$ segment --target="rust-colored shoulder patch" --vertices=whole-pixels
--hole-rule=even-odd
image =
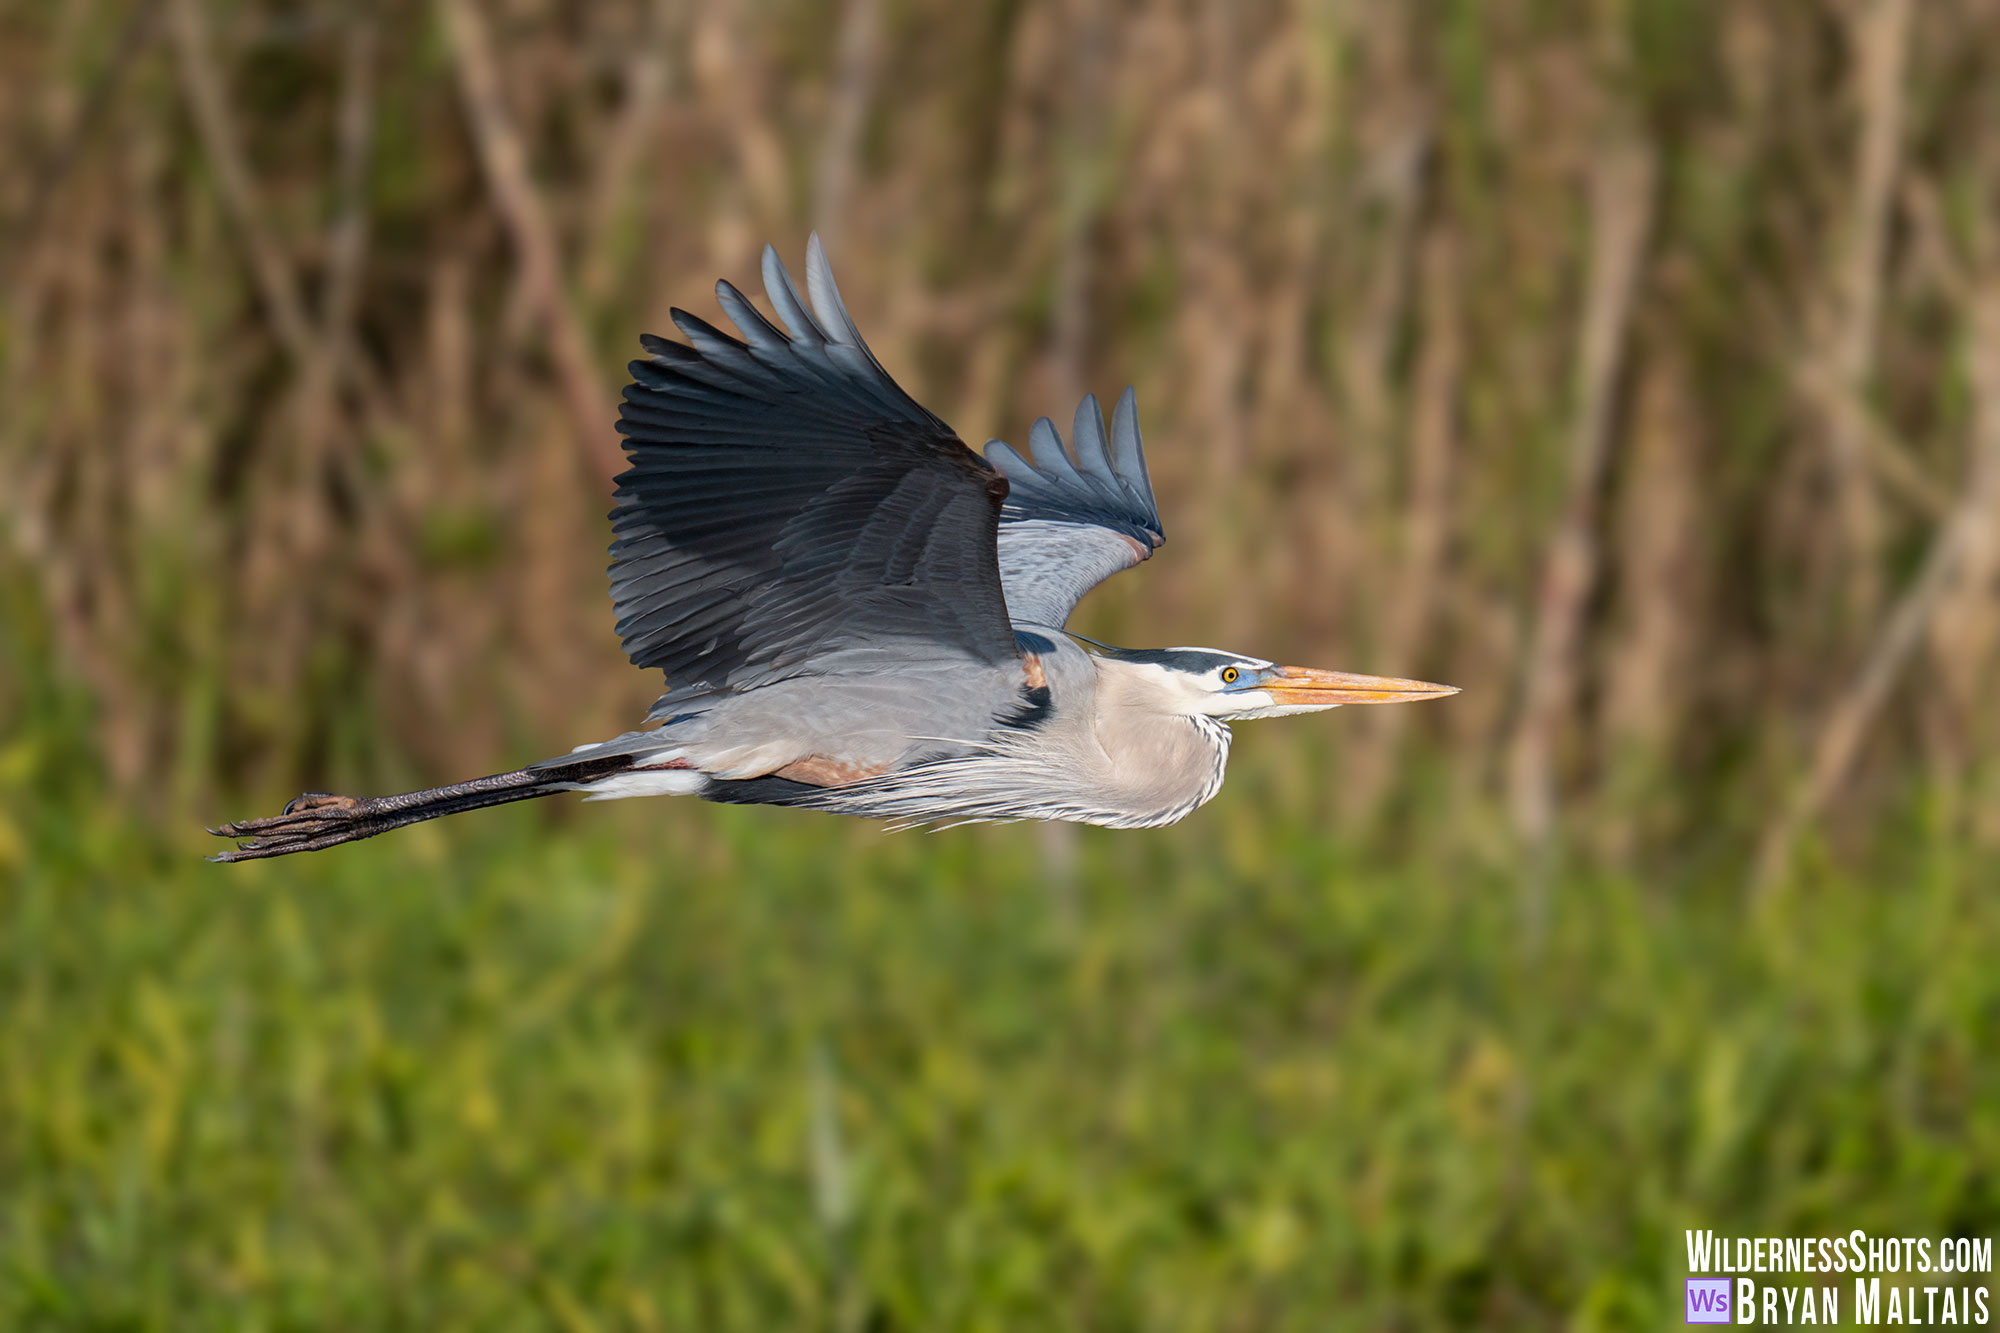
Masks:
[[[879,775],[887,771],[886,767],[839,760],[829,756],[813,754],[792,762],[774,771],[771,776],[816,786],[828,787],[844,785]]]
[[[1044,689],[1047,684],[1045,672],[1039,654],[1026,654],[1024,661],[1025,685],[1030,690]]]

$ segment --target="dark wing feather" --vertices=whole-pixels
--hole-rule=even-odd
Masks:
[[[997,516],[1008,482],[892,380],[868,350],[844,307],[816,236],[808,248],[809,286],[818,315],[808,310],[772,248],[764,251],[765,292],[787,329],[771,324],[729,283],[718,284],[718,300],[743,337],[739,340],[676,308],[671,316],[688,343],[644,338],[651,359],[633,362],[619,426],[631,465],[618,479],[610,576],[619,634],[633,663],[665,670],[671,690],[746,686],[837,667],[841,653],[887,649],[899,660],[957,658],[998,662],[1017,656],[997,570]]]
[[[989,441],[985,456],[1011,484],[999,531],[999,565],[1008,610],[1016,622],[1061,627],[1079,600],[1102,580],[1145,559],[1165,540],[1144,459],[1133,391],[1128,386],[1115,405],[1109,437],[1096,398],[1087,395],[1077,409],[1073,425],[1074,463],[1051,421],[1042,417],[1030,430],[1033,464],[1003,442]]]

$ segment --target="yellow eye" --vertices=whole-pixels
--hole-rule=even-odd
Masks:
[[[1221,674],[1221,681],[1226,684],[1234,683],[1239,677],[1239,671],[1235,666],[1225,667]]]

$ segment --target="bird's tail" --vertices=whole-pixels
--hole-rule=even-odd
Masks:
[[[222,863],[258,859],[321,849],[374,836],[418,822],[480,808],[573,790],[634,767],[640,758],[630,754],[584,755],[573,761],[555,760],[523,769],[399,795],[365,798],[306,792],[289,803],[280,815],[225,824],[209,832],[238,841],[238,845],[209,859]]]

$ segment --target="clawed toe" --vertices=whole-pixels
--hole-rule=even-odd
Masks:
[[[288,815],[313,810],[353,810],[359,803],[358,798],[321,792],[306,792],[287,803],[282,813]]]

